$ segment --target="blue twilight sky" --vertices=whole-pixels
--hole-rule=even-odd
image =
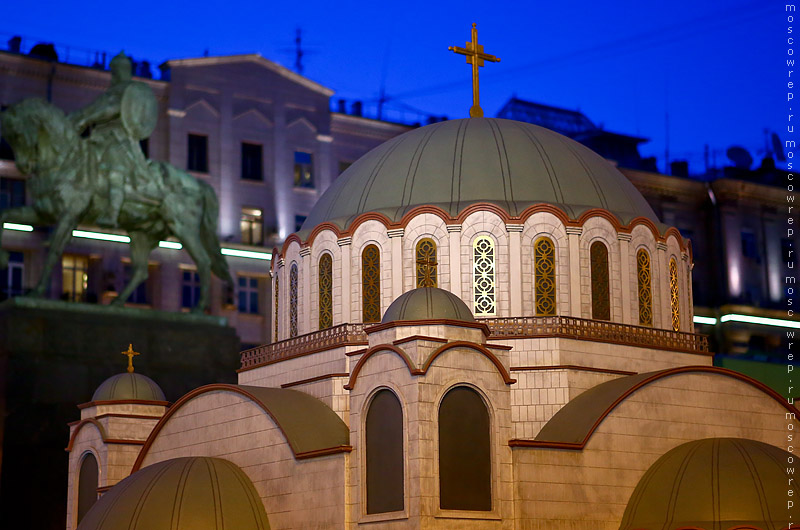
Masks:
[[[461,57],[447,51],[448,45],[465,45],[472,21],[478,24],[480,44],[503,61],[481,69],[481,103],[487,116],[493,116],[512,94],[541,103],[581,110],[606,129],[651,138],[641,149],[644,156],[656,155],[662,168],[668,129],[670,159],[689,159],[691,172],[703,171],[703,147],[707,143],[719,166],[727,161],[725,150],[732,145],[744,145],[758,162],[765,151],[764,128],[781,133],[785,130],[786,34],[785,2],[737,0],[721,1],[673,0],[669,2],[617,1],[535,2],[531,1],[387,2],[260,1],[155,1],[53,2],[5,1],[0,18],[0,38],[4,41],[14,34],[71,46],[75,58],[84,50],[124,51],[157,64],[167,59],[201,56],[207,49],[212,56],[254,52],[292,68],[295,30],[300,25],[307,52],[304,75],[337,91],[335,96],[375,101],[383,81],[392,106],[404,106],[432,114],[465,117],[471,104],[470,69]]]

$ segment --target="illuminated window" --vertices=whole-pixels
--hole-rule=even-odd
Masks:
[[[240,276],[238,278],[237,308],[239,313],[259,314],[259,290],[260,284],[258,277]]]
[[[551,239],[543,237],[537,240],[534,245],[534,267],[535,289],[535,312],[537,316],[547,316],[556,314],[556,288],[555,265],[555,247]]]
[[[70,301],[84,301],[88,284],[88,258],[85,256],[71,255],[65,254],[62,258],[62,284],[63,298]]]
[[[294,154],[294,187],[310,188],[314,188],[313,163],[313,156],[311,153],[296,151]]]
[[[639,311],[639,324],[646,326],[653,326],[652,300],[650,256],[646,250],[640,249],[637,253],[637,269],[638,289]]]
[[[672,258],[669,263],[670,300],[672,325],[672,329],[675,331],[680,331],[680,306],[679,297],[678,272],[676,260]]]
[[[263,243],[263,211],[259,208],[243,207],[241,211],[240,229],[241,233],[241,240],[243,244],[260,245]]]
[[[418,288],[423,287],[437,287],[437,269],[436,246],[435,242],[431,239],[426,238],[419,241],[416,247],[416,285]]]
[[[320,257],[319,264],[318,278],[319,284],[319,329],[324,329],[332,326],[333,301],[332,296],[332,258],[330,254],[325,253]]]
[[[9,256],[8,267],[4,270],[0,270],[0,300],[4,300],[16,296],[24,294],[23,282],[24,272],[24,256],[22,252],[9,251]]]
[[[248,180],[261,181],[263,177],[262,162],[263,158],[262,153],[262,145],[249,143],[241,143],[241,179]]]
[[[189,134],[188,137],[187,160],[187,170],[202,173],[208,173],[208,137],[203,135]]]
[[[590,247],[591,283],[592,303],[592,318],[600,320],[610,320],[610,301],[608,252],[606,247],[602,242],[596,241]]]
[[[496,310],[495,271],[495,249],[494,242],[490,237],[480,236],[473,241],[473,280],[474,316],[491,316],[495,314]]]
[[[401,405],[394,393],[388,390],[379,390],[371,401],[365,422],[367,505],[366,510],[368,514],[398,511],[404,509],[404,466],[403,443],[403,418]]]
[[[199,301],[201,291],[199,274],[194,270],[183,270],[182,275],[182,308],[193,308]]]
[[[274,337],[273,341],[276,342],[278,341],[279,324],[278,326],[279,318],[279,276],[276,271],[274,291],[274,310],[273,319],[274,333]]]
[[[376,245],[369,245],[362,251],[362,316],[363,322],[368,323],[379,322],[381,318],[380,287],[380,251]]]
[[[469,387],[458,386],[447,392],[441,402],[438,413],[440,504],[441,509],[454,510],[492,511],[491,487],[491,447],[490,424],[488,411],[480,395]]]
[[[78,483],[77,522],[80,523],[83,518],[98,499],[97,489],[99,484],[98,480],[99,476],[99,472],[97,460],[92,453],[87,453],[80,465],[78,476]]]
[[[290,270],[290,287],[290,337],[296,337],[298,334],[298,268],[296,263],[292,263]]]

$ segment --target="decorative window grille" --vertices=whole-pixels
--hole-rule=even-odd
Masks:
[[[333,301],[332,296],[332,258],[330,254],[325,253],[320,257],[318,273],[319,303],[319,329],[324,329],[332,326]]]
[[[653,326],[652,296],[651,281],[651,269],[650,256],[646,250],[640,249],[637,253],[637,267],[638,289],[639,311],[639,325]]]
[[[543,237],[537,240],[534,245],[534,267],[535,289],[535,312],[537,316],[547,316],[556,314],[556,286],[555,263],[555,247],[551,239]]]
[[[418,288],[423,287],[437,287],[437,272],[436,243],[431,239],[427,238],[419,241],[416,247],[416,283]]]
[[[679,297],[678,272],[676,260],[672,258],[669,264],[670,297],[672,328],[675,332],[680,330],[680,306]]]
[[[480,236],[473,241],[473,278],[474,316],[493,316],[496,312],[495,260],[495,247],[494,242],[490,237]]]
[[[279,280],[280,276],[278,271],[276,270],[275,282],[274,295],[274,311],[273,318],[274,334],[274,338],[273,342],[278,342],[279,322]]]
[[[610,299],[609,276],[608,251],[605,245],[599,241],[595,241],[590,248],[591,280],[592,308],[592,318],[599,320],[610,320]]]
[[[298,271],[297,264],[293,263],[290,270],[290,338],[298,336]]]
[[[364,323],[372,323],[379,322],[381,318],[381,306],[380,299],[381,295],[380,286],[380,251],[376,245],[369,245],[362,251],[362,318]]]

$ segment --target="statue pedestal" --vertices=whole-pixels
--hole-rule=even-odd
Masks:
[[[235,383],[239,359],[239,338],[221,317],[26,298],[22,297],[0,303],[0,440],[0,526],[51,529],[64,529],[66,507],[68,423],[81,418],[76,405],[90,401],[94,390],[108,377],[125,371],[128,358],[121,354],[131,342],[140,355],[134,359],[135,369],[160,385],[169,401],[173,402],[189,390],[213,382]]]

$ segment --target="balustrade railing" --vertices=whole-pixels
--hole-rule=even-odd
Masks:
[[[367,338],[364,329],[365,325],[360,323],[340,325],[274,343],[264,345],[241,352],[241,359],[242,369],[295,356],[299,354],[322,350],[350,344],[366,344]]]

